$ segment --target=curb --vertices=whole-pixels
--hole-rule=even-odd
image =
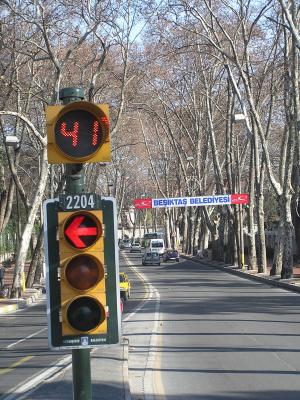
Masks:
[[[40,297],[42,293],[42,289],[27,289],[26,292],[30,294],[31,292],[31,295],[25,298],[17,299],[4,299],[0,300],[0,315],[6,314],[9,313],[16,311],[20,309],[23,309],[35,302],[36,302],[39,297]],[[3,303],[11,303],[9,304],[1,304]]]
[[[124,400],[132,400],[131,395],[129,381],[129,366],[128,362],[129,356],[129,339],[127,338],[123,338],[123,372],[124,392]]]
[[[182,258],[190,260],[194,262],[215,268],[229,273],[237,276],[256,281],[263,282],[271,286],[282,288],[290,291],[300,293],[300,287],[292,283],[282,282],[284,281],[279,281],[267,278],[267,277],[255,275],[250,273],[235,269],[237,268],[221,262],[209,260],[206,261],[200,260],[195,257],[191,256],[181,255]]]
[[[18,304],[12,304],[1,306],[1,301],[0,303],[0,315],[6,314],[18,310]]]

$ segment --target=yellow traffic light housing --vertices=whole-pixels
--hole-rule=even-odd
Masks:
[[[103,222],[103,215],[101,210],[92,210],[94,211],[58,212],[59,237],[60,277],[62,336],[75,336],[79,334],[107,334],[106,299],[104,257]]]
[[[71,163],[82,163],[105,162],[111,161],[110,133],[109,132],[109,108],[107,104],[96,104],[84,101],[77,101],[64,106],[46,106],[46,118],[48,143],[47,147],[48,155],[48,163],[53,164],[62,163],[66,164]]]

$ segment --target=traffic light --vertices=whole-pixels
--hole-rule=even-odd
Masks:
[[[107,334],[105,272],[104,265],[104,245],[103,214],[101,210],[91,210],[87,211],[81,210],[82,211],[58,212],[60,277],[62,337],[67,336]]]
[[[44,223],[47,307],[48,337],[49,346],[55,350],[75,348],[97,347],[109,344],[116,344],[120,342],[121,332],[119,273],[119,265],[117,247],[117,215],[115,199],[102,197],[93,193],[81,193],[79,194],[61,194],[57,199],[49,199],[44,202]]]
[[[96,104],[84,101],[77,101],[64,106],[46,106],[46,118],[48,143],[47,147],[48,153],[48,162],[51,164],[62,163],[66,164],[71,163],[82,163],[105,162],[111,161],[110,137],[109,132],[109,108],[107,104]]]

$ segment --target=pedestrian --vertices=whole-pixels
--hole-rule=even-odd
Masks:
[[[1,266],[0,264],[0,288],[3,289],[4,285],[4,281],[3,283],[4,279],[5,269],[2,264]]]

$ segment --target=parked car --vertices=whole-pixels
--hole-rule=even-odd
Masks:
[[[119,274],[120,288],[120,292],[121,300],[122,298],[125,302],[131,295],[131,284],[126,273],[122,272],[120,273]]]
[[[178,251],[173,249],[174,250],[167,250],[163,255],[163,260],[164,262],[171,261],[175,261],[179,262],[179,255]]]
[[[130,253],[132,253],[136,252],[141,253],[142,249],[141,251],[141,247],[140,243],[136,242],[131,244]]]
[[[160,265],[160,255],[156,252],[152,252],[146,251],[148,252],[145,252],[142,258],[142,265]]]

